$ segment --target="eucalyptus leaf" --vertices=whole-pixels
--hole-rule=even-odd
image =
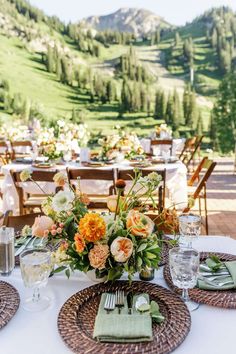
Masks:
[[[147,243],[142,243],[144,244],[141,244],[138,248],[137,252],[141,252],[146,249],[147,245]]]

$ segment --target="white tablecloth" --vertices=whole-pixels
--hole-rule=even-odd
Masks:
[[[14,318],[0,331],[0,354],[69,354],[70,350],[66,347],[58,333],[57,326],[57,318],[60,308],[69,297],[78,291],[83,289],[93,284],[84,274],[77,271],[68,281],[64,274],[56,275],[49,279],[47,287],[43,289],[43,293],[53,297],[52,307],[47,310],[40,313],[30,313],[24,310],[21,305]],[[235,329],[236,311],[211,307],[206,305],[200,305],[199,309],[191,313],[192,323],[190,332],[185,341],[173,352],[176,354],[236,354],[235,333]],[[236,241],[226,237],[212,236],[208,237],[202,236],[200,239],[194,242],[194,247],[200,251],[214,251],[236,254]],[[24,288],[20,274],[19,268],[16,268],[10,277],[0,279],[7,281],[17,288],[20,294],[22,300],[31,293]],[[153,283],[167,287],[164,280],[161,267],[156,274]]]
[[[185,166],[181,161],[176,163],[171,163],[154,165],[149,169],[160,171],[166,169],[166,184],[170,198],[177,208],[182,209],[187,205],[187,171]],[[2,172],[5,176],[2,186],[3,200],[3,211],[12,210],[15,215],[18,211],[18,197],[10,174],[10,170],[20,171],[26,169],[26,168],[31,169],[31,165],[21,164],[10,164],[8,165],[2,166]],[[96,180],[91,181],[81,181],[81,186],[84,193],[90,193],[103,194],[110,182]],[[31,182],[25,182],[23,185],[24,190],[31,193],[41,194],[41,190]],[[119,168],[120,169],[129,169],[130,167],[128,162],[117,164],[111,166],[101,167],[103,169]],[[55,185],[51,183],[48,183],[41,186],[47,190],[44,190],[48,193],[53,193],[55,189]],[[87,168],[74,163],[69,163],[67,166],[75,168]],[[65,170],[67,165],[58,165],[55,169]]]

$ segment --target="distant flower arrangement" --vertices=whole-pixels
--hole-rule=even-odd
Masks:
[[[63,156],[67,154],[78,153],[80,148],[86,146],[89,140],[90,135],[86,124],[75,124],[70,122],[68,123],[63,120],[57,120],[55,127],[47,128],[40,128],[34,132],[35,134],[39,148],[39,152],[44,156],[50,159],[56,159]]]
[[[4,140],[17,141],[27,140],[31,138],[31,134],[29,129],[28,126],[24,125],[23,125],[18,121],[16,121],[11,124],[7,123],[8,124],[4,123],[0,128],[0,137],[6,139]]]
[[[167,139],[172,137],[172,130],[171,128],[167,126],[168,125],[164,123],[159,126],[156,126],[156,131],[155,131],[157,139],[158,138],[167,138]]]
[[[128,133],[122,130],[117,125],[117,133],[113,134],[114,135],[109,135],[101,139],[97,142],[101,145],[102,149],[100,153],[100,158],[106,160],[111,160],[116,159],[119,154],[123,154],[125,158],[129,158],[136,155],[143,155],[144,151],[138,138],[135,132]]]

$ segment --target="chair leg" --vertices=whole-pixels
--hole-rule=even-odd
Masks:
[[[202,215],[201,210],[201,198],[200,197],[198,198],[199,204],[199,211],[200,217]]]
[[[207,201],[206,190],[206,186],[204,186],[204,198],[205,214],[205,220],[206,230],[206,234],[207,236],[209,231],[208,226],[208,218],[207,205]]]

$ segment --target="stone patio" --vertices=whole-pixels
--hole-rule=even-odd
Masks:
[[[236,239],[236,174],[234,174],[234,158],[216,158],[214,159],[217,163],[216,168],[208,182],[207,187],[208,212],[209,218],[209,235],[220,235],[229,236]],[[195,211],[197,209],[197,202]]]

